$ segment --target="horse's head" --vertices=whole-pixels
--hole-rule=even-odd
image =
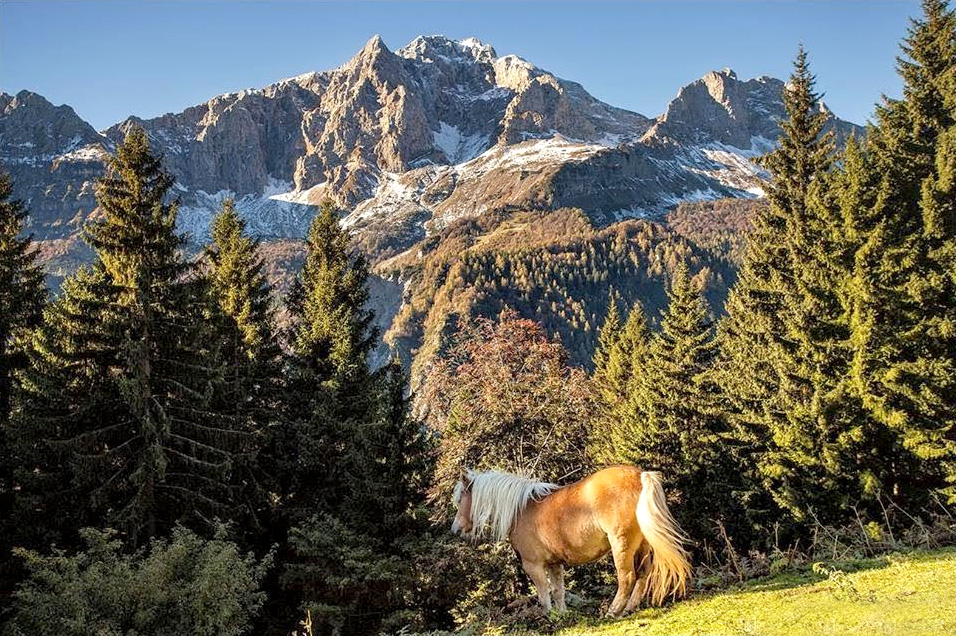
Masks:
[[[472,509],[472,478],[467,471],[463,470],[461,476],[454,490],[453,500],[457,508],[457,513],[450,530],[452,533],[467,536],[471,534],[473,530]]]

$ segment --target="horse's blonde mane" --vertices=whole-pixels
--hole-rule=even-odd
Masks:
[[[531,500],[537,501],[553,492],[559,486],[508,473],[493,471],[478,473],[468,471],[467,478],[471,483],[471,515],[475,538],[488,533],[493,540],[503,540],[508,538],[515,519]],[[463,486],[460,482],[455,490],[455,501],[459,502]]]

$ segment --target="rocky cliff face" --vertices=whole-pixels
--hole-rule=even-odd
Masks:
[[[54,106],[40,95],[25,90],[14,96],[0,94],[0,166],[12,176],[16,196],[27,203],[31,214],[28,229],[39,238],[68,235],[78,231],[82,219],[94,209],[93,180],[102,173],[103,159],[112,148],[108,139],[98,133],[68,106]]]
[[[31,229],[38,238],[69,237],[94,208],[91,180],[102,171],[104,159],[133,123],[144,127],[177,181],[181,226],[200,240],[223,198],[233,197],[254,232],[265,238],[303,236],[317,203],[328,196],[349,212],[344,221],[376,258],[395,254],[459,217],[510,209],[579,207],[600,224],[629,217],[658,216],[682,201],[755,196],[760,192],[759,170],[749,160],[772,146],[781,116],[783,83],[770,77],[741,81],[729,70],[713,72],[681,89],[664,114],[655,119],[603,104],[576,83],[565,81],[513,55],[500,57],[493,48],[472,38],[456,42],[440,36],[420,37],[393,53],[376,35],[343,67],[280,81],[264,88],[222,95],[185,111],[147,120],[132,117],[98,134],[67,106],[56,107],[32,92],[0,97],[0,160],[13,176],[18,195],[31,206]],[[854,127],[833,118],[840,133]]]

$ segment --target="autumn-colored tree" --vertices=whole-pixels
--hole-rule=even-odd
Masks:
[[[560,343],[549,338],[539,324],[519,317],[513,310],[504,310],[497,321],[481,318],[465,324],[450,350],[435,362],[423,387],[421,401],[428,423],[439,432],[441,441],[436,478],[439,492],[448,492],[456,481],[460,468],[499,469],[528,474],[554,481],[573,475],[581,477],[587,464],[585,449],[592,404],[588,380],[584,372],[566,365],[567,354]]]

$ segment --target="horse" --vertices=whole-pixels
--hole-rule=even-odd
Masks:
[[[457,512],[451,531],[477,541],[486,535],[497,541],[509,539],[536,591],[545,614],[552,610],[551,595],[559,612],[565,611],[564,566],[591,563],[611,553],[616,571],[618,587],[607,613],[611,618],[635,610],[644,598],[657,606],[669,597],[675,598],[685,594],[692,571],[684,544],[689,541],[667,508],[660,472],[644,472],[633,466],[614,466],[599,471],[579,481],[563,487],[508,473],[464,471],[454,490],[453,499]]]

